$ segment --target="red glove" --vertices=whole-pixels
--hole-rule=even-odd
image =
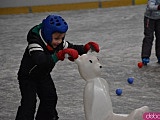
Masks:
[[[160,10],[160,6],[159,4],[157,9]]]
[[[77,50],[76,50],[69,48],[65,48],[67,49],[60,50],[56,55],[58,59],[63,61],[65,58],[65,54],[68,54],[69,55],[68,59],[72,61],[75,61],[73,60],[78,58],[78,54]]]
[[[85,51],[87,52],[91,49],[93,51],[97,52],[98,53],[100,51],[99,46],[96,42],[91,42],[93,41],[89,42],[84,46]]]

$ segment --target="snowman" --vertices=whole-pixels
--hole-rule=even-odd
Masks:
[[[84,102],[84,108],[85,116],[86,120],[143,120],[143,113],[150,111],[148,110],[150,109],[146,106],[133,110],[130,114],[117,114],[113,112],[113,109],[111,100],[109,92],[109,86],[106,80],[100,77],[101,73],[101,70],[102,66],[96,56],[95,56],[91,54],[83,54],[76,59],[75,62],[78,66],[78,69],[81,76],[86,82],[84,90],[83,98]]]

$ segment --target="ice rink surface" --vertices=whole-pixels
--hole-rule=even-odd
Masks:
[[[143,16],[145,9],[145,5],[138,6],[134,6],[112,8],[85,10],[75,11],[53,12],[59,14],[65,18],[69,25],[69,29],[65,40],[78,44],[84,44],[91,40],[99,43],[101,51],[97,54],[95,54],[100,60],[103,66],[102,77],[107,80],[110,86],[110,92],[114,110],[115,113],[130,113],[132,110],[145,105],[149,106],[152,112],[160,112],[160,65],[156,64],[157,60],[155,56],[155,50],[153,45],[151,60],[149,65],[140,69],[137,67],[137,63],[141,60],[140,56],[143,36]],[[0,120],[14,120],[20,99],[20,93],[17,78],[17,73],[24,50],[27,45],[26,36],[29,29],[33,26],[40,23],[49,13],[36,13],[34,14],[8,15],[0,16],[0,81]],[[65,61],[57,63],[51,74],[56,86],[59,98],[57,107],[59,114],[60,120],[85,120],[84,116],[83,101],[83,92],[85,81],[80,76],[78,72],[77,65],[73,62],[68,61],[70,60],[65,60]],[[123,92],[122,96],[117,96],[114,91],[118,88],[122,88]],[[134,84],[131,85],[127,83],[128,77],[134,77]]]

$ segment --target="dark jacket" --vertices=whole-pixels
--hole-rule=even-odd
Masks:
[[[65,48],[72,48],[78,51],[79,55],[86,53],[84,50],[84,46],[82,45],[74,45],[70,43],[67,41],[63,40],[63,42],[55,49],[50,50],[47,48],[47,44],[46,44],[41,36],[41,23],[40,25],[34,26],[29,32],[27,36],[28,45],[25,50],[25,52],[21,61],[20,70],[19,68],[18,75],[18,79],[28,79],[28,78],[37,80],[40,79],[45,79],[46,76],[50,74],[50,73],[54,67],[56,63],[53,58],[55,54],[56,53],[60,50],[64,49]]]

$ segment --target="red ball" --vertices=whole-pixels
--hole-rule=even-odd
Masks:
[[[142,68],[143,67],[143,63],[141,62],[139,62],[138,65],[139,68]]]

